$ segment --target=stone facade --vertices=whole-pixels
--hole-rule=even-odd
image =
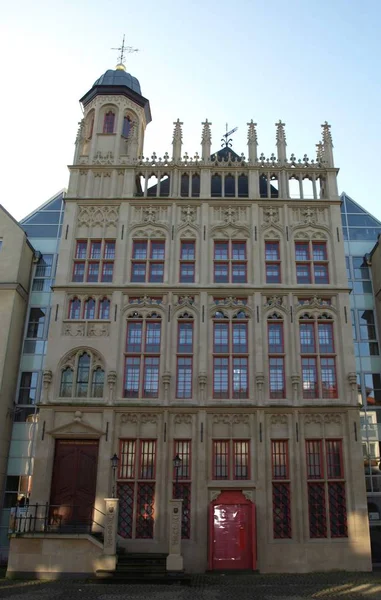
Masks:
[[[80,125],[70,177],[54,293],[36,451],[31,504],[49,502],[55,466],[54,457],[57,440],[99,440],[95,504],[100,511],[115,486],[109,457],[120,455],[115,487],[120,500],[118,543],[131,552],[168,552],[170,500],[180,494],[183,500],[183,531],[182,552],[186,571],[202,571],[216,564],[212,510],[219,498],[235,492],[250,509],[251,564],[263,572],[316,571],[333,569],[370,570],[370,552],[352,334],[338,192],[329,125],[324,123],[316,160],[287,158],[284,123],[276,123],[277,156],[258,155],[256,123],[248,122],[248,159],[227,147],[212,155],[210,122],[202,123],[201,156],[182,154],[182,122],[175,123],[171,156],[142,158],[144,133],[147,123],[147,99],[116,86],[111,94],[95,86],[84,98],[84,119]],[[314,348],[304,352],[312,367],[301,361],[301,325],[316,336]],[[183,461],[178,482],[171,462],[177,453]],[[320,449],[306,461],[306,451],[314,441]],[[278,348],[268,332],[274,322]],[[327,324],[321,338],[319,324]]]
[[[25,234],[18,224],[4,208],[0,205],[0,320],[1,324],[0,335],[0,497],[3,498],[3,486],[7,470],[7,461],[15,404],[14,400],[16,391],[18,370],[28,297],[33,255],[33,249],[28,242]]]

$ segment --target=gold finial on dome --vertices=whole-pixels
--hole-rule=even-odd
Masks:
[[[118,61],[119,61],[117,65],[116,66],[116,70],[121,70],[126,71],[125,62],[125,54],[128,53],[132,53],[137,52],[140,50],[134,48],[131,46],[125,46],[125,35],[123,35],[123,39],[121,47],[111,49],[116,50],[119,52]]]

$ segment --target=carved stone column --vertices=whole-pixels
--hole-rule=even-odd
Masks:
[[[203,404],[205,404],[206,400],[206,392],[207,374],[205,373],[200,373],[198,378],[200,391],[200,399]]]
[[[263,390],[264,382],[265,378],[263,373],[258,373],[256,376],[256,381],[258,396],[258,404],[262,404],[263,402]]]
[[[351,400],[353,405],[357,405],[358,404],[358,400],[357,395],[358,397],[357,381],[357,377],[356,373],[352,372],[350,372],[347,377],[351,390]]]
[[[167,571],[183,571],[183,558],[181,552],[181,537],[182,515],[182,506],[183,500],[179,499],[169,501],[169,508],[170,512],[169,519],[169,553],[166,560],[166,567]]]
[[[164,387],[164,404],[167,405],[169,404],[169,389],[171,378],[171,376],[170,372],[165,372],[162,377],[162,379]]]
[[[48,402],[49,390],[52,380],[52,371],[50,370],[44,370],[43,373],[43,387],[42,400],[42,404],[47,404]]]
[[[292,374],[291,378],[292,384],[293,396],[293,400],[294,404],[298,404],[299,396],[300,375],[296,374]]]
[[[116,555],[117,533],[118,517],[119,499],[115,498],[106,498],[105,501],[106,507],[106,511],[104,525],[104,555],[110,555],[115,556],[115,564],[116,562]]]
[[[109,392],[108,403],[109,405],[114,404],[115,387],[116,383],[117,376],[116,371],[110,371],[107,378],[107,382],[109,387]]]

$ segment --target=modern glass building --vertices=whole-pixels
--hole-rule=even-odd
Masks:
[[[367,258],[377,240],[377,236],[381,233],[381,222],[372,216],[345,193],[342,193],[342,219],[347,271],[349,284],[352,289],[351,300],[351,312],[357,369],[359,400],[361,408],[361,433],[363,448],[365,472],[372,545],[372,558],[374,563],[381,563],[381,472],[379,467],[381,456],[381,355],[374,303],[374,297],[370,271]]]
[[[35,211],[20,221],[21,226],[28,236],[29,241],[39,254],[39,259],[33,268],[25,328],[23,346],[20,362],[18,384],[13,413],[14,422],[10,447],[4,497],[0,517],[0,560],[5,562],[8,549],[8,526],[11,507],[15,506],[17,502],[23,504],[29,495],[33,466],[34,444],[37,427],[36,412],[43,382],[43,373],[51,306],[51,287],[54,280],[64,213],[64,200],[65,190],[61,190]]]

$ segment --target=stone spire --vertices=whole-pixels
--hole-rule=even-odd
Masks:
[[[210,125],[213,123],[209,123],[207,119],[202,123],[203,127],[201,144],[202,146],[202,158],[203,160],[207,160],[210,158],[211,154],[211,134]]]
[[[276,140],[278,160],[282,163],[284,163],[287,161],[286,150],[286,145],[287,147],[286,141],[285,128],[284,130],[285,124],[280,120],[275,124],[277,129],[276,132]]]
[[[255,162],[257,159],[257,148],[258,144],[257,139],[257,134],[256,127],[257,123],[254,123],[252,119],[248,124],[247,122],[248,128],[248,157],[251,162]]]
[[[329,168],[334,166],[333,153],[333,147],[332,138],[330,130],[330,126],[326,120],[321,126],[322,128],[322,134],[323,150],[324,160]]]
[[[181,160],[182,142],[182,127],[180,127],[184,124],[177,119],[177,121],[173,123],[175,127],[174,128],[173,138],[172,143],[173,148],[172,157],[173,161]]]

